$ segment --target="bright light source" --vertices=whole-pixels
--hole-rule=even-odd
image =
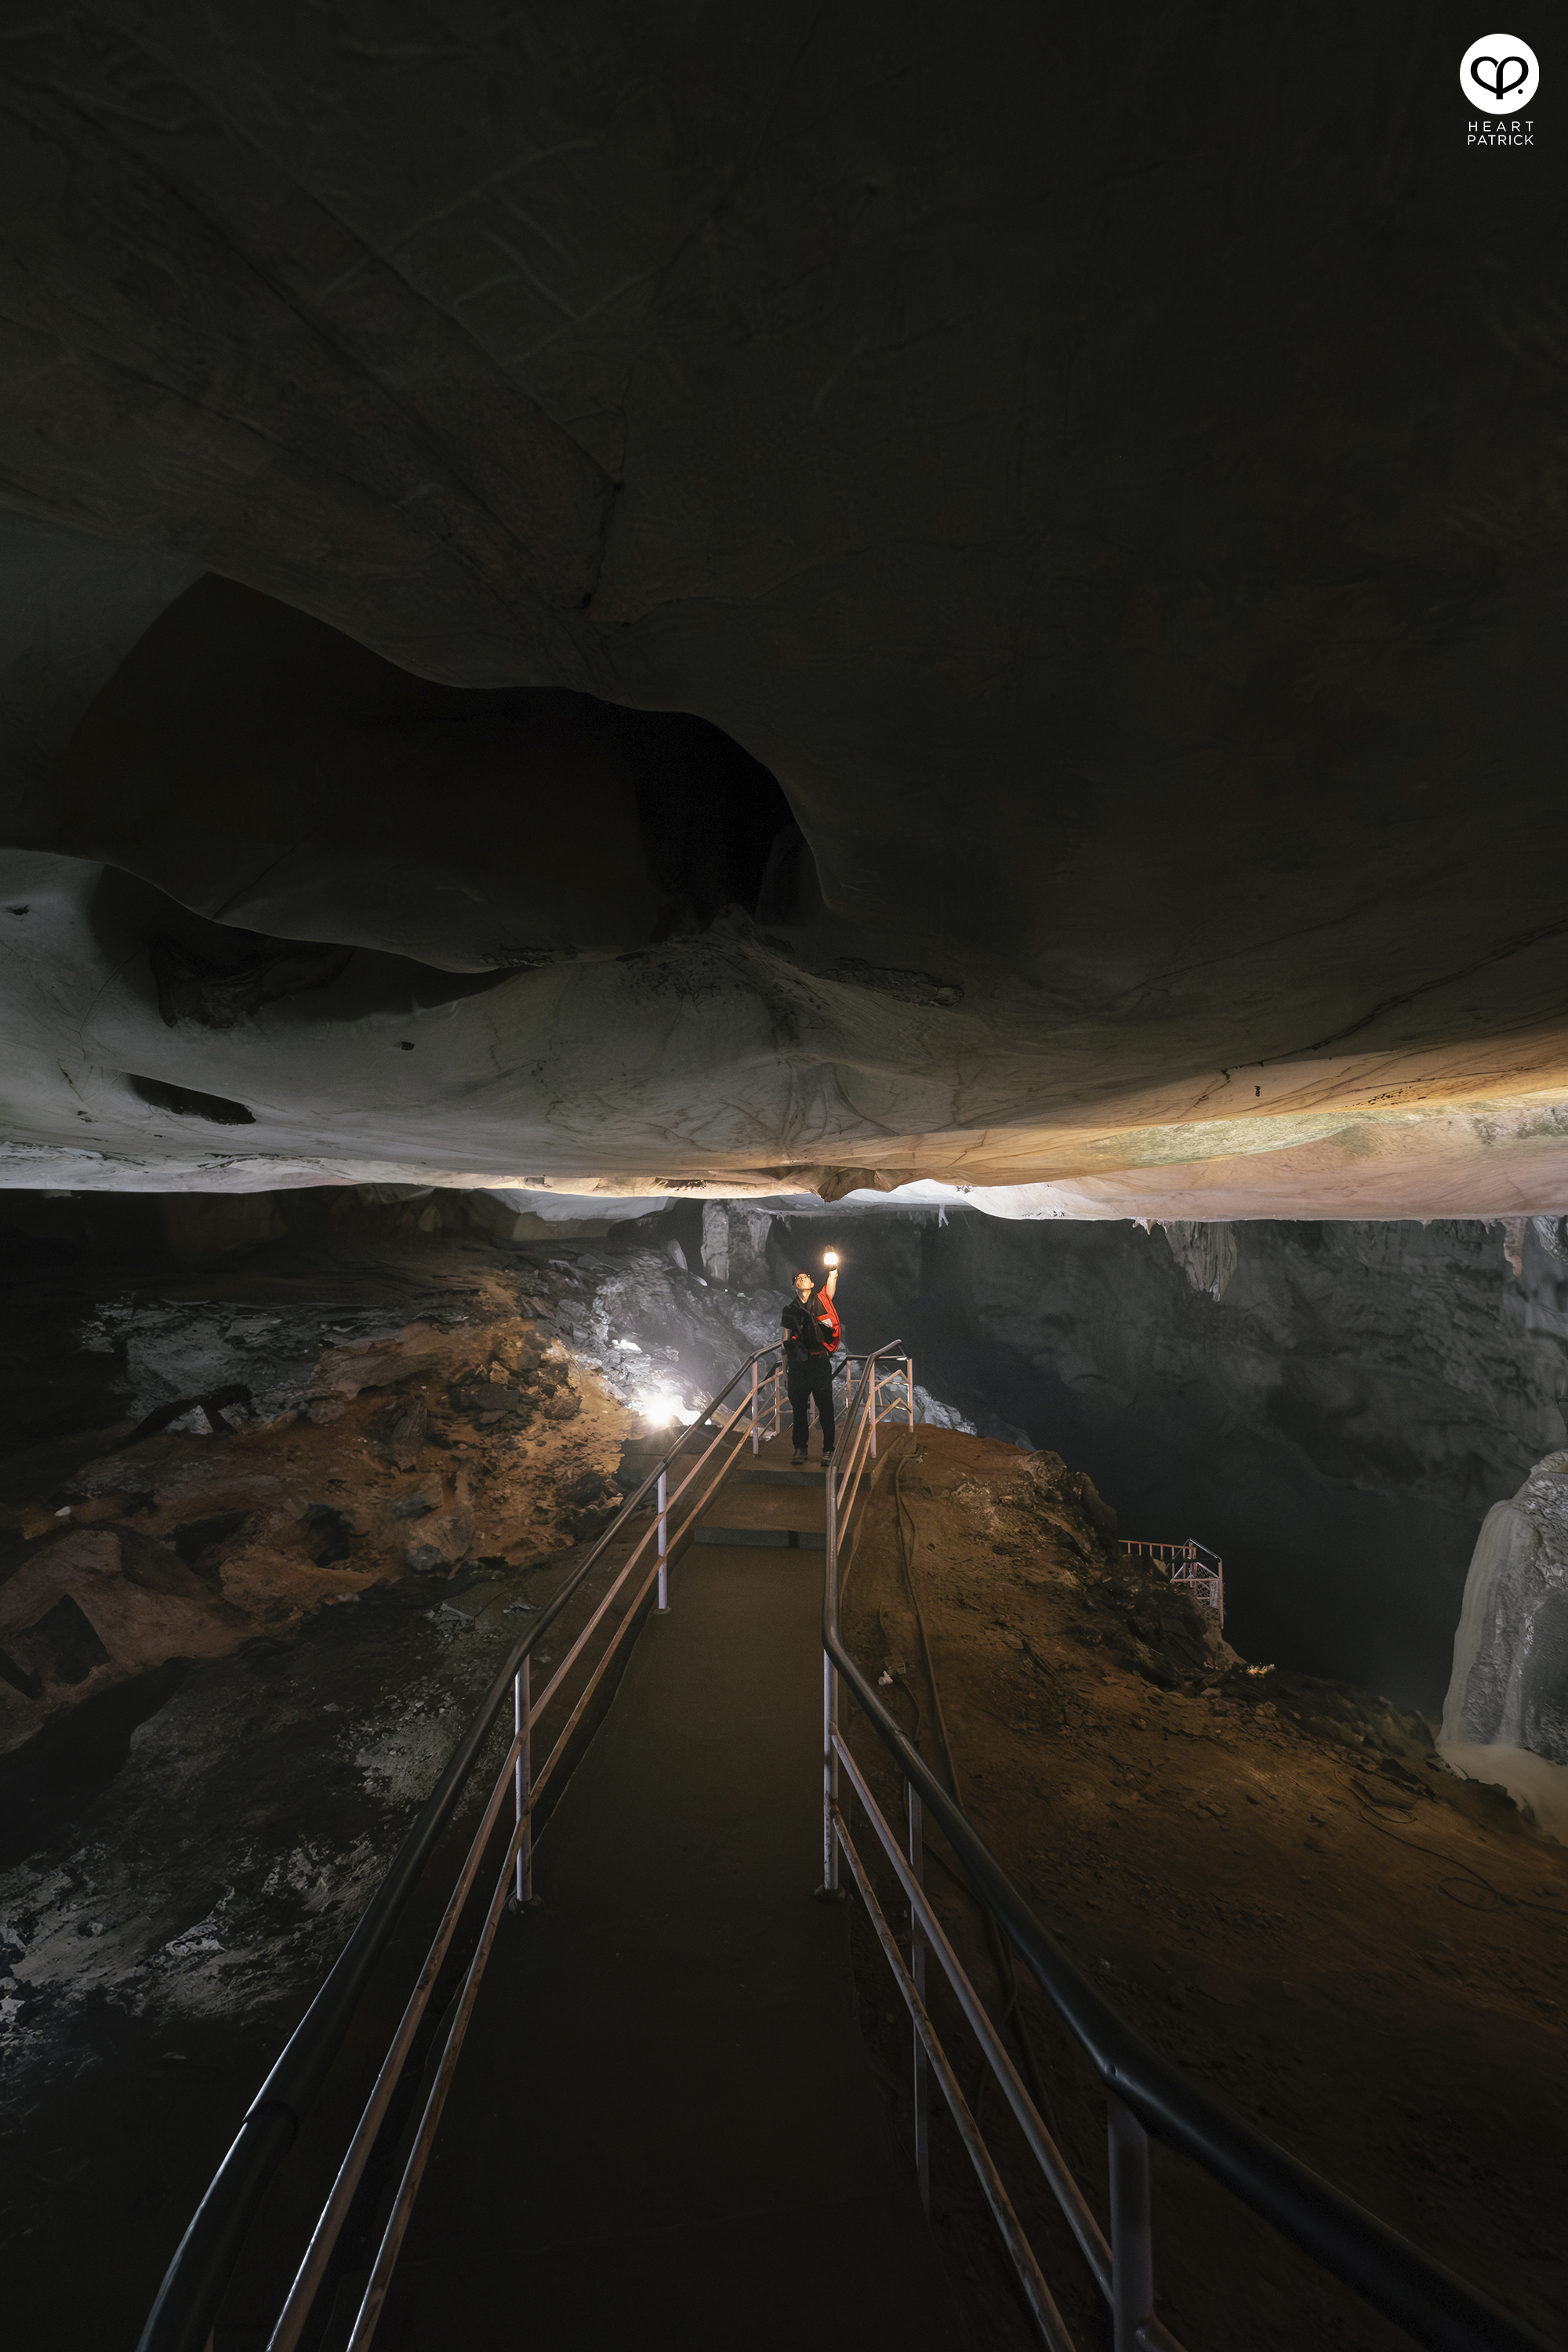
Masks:
[[[838,1255],[836,1250],[828,1250],[824,1253],[824,1265],[830,1269],[837,1268],[839,1263]]]
[[[660,1396],[650,1399],[642,1409],[649,1425],[656,1428],[668,1426],[673,1416],[674,1407],[673,1399]]]

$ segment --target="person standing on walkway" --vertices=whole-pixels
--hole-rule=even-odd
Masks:
[[[832,1263],[826,1283],[820,1286],[804,1270],[794,1276],[795,1297],[783,1307],[784,1349],[788,1392],[793,1411],[793,1462],[798,1465],[806,1460],[809,1402],[815,1400],[823,1432],[822,1459],[826,1465],[833,1459],[836,1426],[832,1385],[833,1356],[841,1337],[839,1318],[833,1302],[837,1280],[837,1263],[829,1253]]]

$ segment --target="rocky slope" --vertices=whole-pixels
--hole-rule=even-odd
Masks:
[[[21,1244],[10,1262],[0,1373],[11,1442],[0,1447],[0,1752],[48,1753],[53,1728],[80,1709],[125,1733],[139,1704],[158,1705],[170,1662],[223,1656],[413,1573],[439,1580],[477,1559],[498,1566],[555,1554],[594,1532],[620,1494],[611,1476],[626,1436],[688,1420],[746,1355],[777,1332],[777,1291],[724,1286],[688,1269],[680,1245],[627,1223],[601,1242],[517,1243],[488,1235],[488,1204],[452,1195],[443,1231],[422,1201],[361,1200],[353,1192],[291,1202],[293,1219],[204,1268],[175,1265],[143,1234],[142,1257],[79,1254]],[[736,1267],[764,1286],[766,1267]]]
[[[1254,1671],[1225,1652],[1157,1573],[1116,1560],[1058,1473],[1043,1477],[1000,1442],[924,1429],[890,1447],[847,1582],[843,1622],[849,1644],[1052,1930],[1151,2040],[1218,2097],[1416,2242],[1556,2336],[1568,2320],[1555,2220],[1564,2189],[1559,2114],[1568,2078],[1563,1929],[1568,1916],[1568,1853],[1538,1835],[1500,1792],[1459,1782],[1441,1768],[1423,1723],[1355,1689]],[[1397,2336],[1186,2164],[1154,2157],[1159,2309],[1184,2342],[1219,2347],[1395,2347]],[[957,2139],[939,2116],[933,2133],[933,2207],[940,2240],[976,2304],[982,2340],[1022,2351],[1031,2341]],[[1106,2146],[1103,2095],[1020,1969],[1013,2055],[1027,2070],[1020,2023],[1038,2058],[1051,2126],[1095,2198]],[[995,2097],[984,2102],[985,2126],[1074,2333],[1091,2342],[1100,2318],[1079,2257]],[[860,2013],[907,2146],[910,2111],[909,2032],[879,1949],[856,1917]],[[928,1885],[962,1958],[996,2017],[1011,2007],[980,1912],[928,1816]],[[885,1806],[896,1818],[900,1791],[883,1751],[861,1725],[850,1734]],[[934,2011],[972,2096],[975,2061],[952,2002],[939,1990]]]
[[[19,1748],[75,1707],[97,1707],[170,1660],[221,1656],[409,1572],[447,1578],[463,1560],[521,1545],[536,1554],[572,1540],[584,1508],[574,1483],[613,1465],[626,1418],[595,1383],[584,1400],[561,1340],[525,1308],[544,1307],[500,1274],[446,1261],[438,1248],[389,1269],[340,1265],[335,1281],[251,1264],[243,1285],[170,1282],[99,1302],[83,1327],[88,1345],[110,1358],[105,1380],[129,1411],[125,1421],[23,1452],[4,1467],[12,1508],[0,1598],[0,1753]],[[40,1456],[79,1454],[93,1452],[39,1487]],[[406,1320],[413,1298],[428,1312]]]
[[[622,1449],[645,1425],[563,1340],[572,1307],[572,1269],[401,1228],[397,1209],[312,1262],[296,1241],[202,1279],[153,1265],[106,1296],[91,1266],[49,1273],[57,1308],[68,1276],[89,1338],[113,1333],[117,1348],[96,1369],[118,1417],[12,1453],[10,1553],[0,1577],[10,1753],[0,1757],[0,2042],[5,2046],[3,2241],[10,2334],[29,2352],[84,2352],[133,2336],[170,2252],[257,2083],[353,1921],[509,1643],[620,1505]],[[140,1440],[129,1418],[156,1394],[174,1406],[240,1368],[258,1408],[196,1406]],[[595,1570],[560,1623],[563,1641],[598,1601],[609,1570]],[[70,2254],[85,2203],[102,2262],[82,2266]],[[59,1483],[36,1489],[43,1456]]]

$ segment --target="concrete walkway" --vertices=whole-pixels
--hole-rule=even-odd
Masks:
[[[504,1919],[377,2341],[379,2352],[443,2352],[447,2345],[586,2352],[665,2343],[700,2352],[797,2352],[800,2347],[961,2347],[966,2340],[853,2021],[843,1911],[819,1904],[821,1551],[708,1541],[689,1550],[672,1575],[672,1614],[645,1625],[613,1708],[541,1840],[534,1874],[541,1909]],[[759,1524],[804,1523],[798,1501],[822,1501],[779,1485]],[[731,1484],[721,1512],[729,1528],[746,1523]]]

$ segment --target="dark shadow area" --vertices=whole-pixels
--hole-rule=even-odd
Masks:
[[[247,1107],[231,1098],[211,1095],[197,1089],[128,1074],[128,1083],[139,1098],[149,1105],[184,1118],[198,1118],[216,1124],[231,1126],[255,1123],[255,1115]]]
[[[628,954],[709,926],[726,906],[783,920],[813,887],[809,854],[776,778],[721,729],[689,711],[635,709],[564,688],[467,688],[437,684],[400,668],[320,621],[236,583],[206,576],[161,614],[101,690],[75,735],[51,845],[112,869],[100,916],[147,951],[163,1021],[224,1030],[279,999],[331,987],[357,947],[405,957],[447,973],[491,973],[578,957]]]
[[[90,1696],[68,1713],[58,1717],[18,1750],[0,1758],[0,1869],[10,1869],[79,1816],[112,1780],[128,1758],[136,1727],[155,1716],[180,1687],[191,1667],[189,1659],[173,1659],[144,1674]]]

